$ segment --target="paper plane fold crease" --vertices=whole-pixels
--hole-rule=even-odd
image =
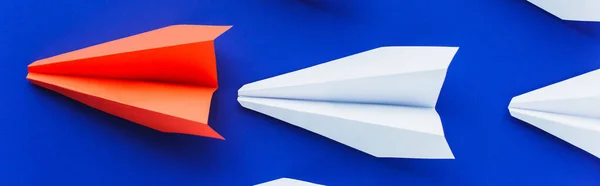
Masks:
[[[321,135],[377,157],[439,159],[453,159],[454,157],[446,141],[440,118],[435,109],[436,102],[445,78],[447,69],[458,49],[457,47],[381,47],[314,66],[245,85],[238,90],[238,101],[244,107],[270,116]]]
[[[595,70],[530,92],[517,96],[512,99],[508,108],[512,116],[530,124],[551,134],[597,157],[600,157],[600,118],[600,90],[596,85],[600,80],[600,70]]]
[[[29,65],[27,79],[37,85],[54,91],[90,106],[108,113],[163,132],[189,134],[224,139],[207,124],[212,96],[218,86],[216,70],[216,61],[214,49],[214,40],[231,26],[175,25],[150,31],[124,38],[100,44],[37,61]]]

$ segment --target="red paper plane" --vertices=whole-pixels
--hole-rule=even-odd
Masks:
[[[111,114],[154,129],[165,132],[189,134],[224,139],[207,124],[212,95],[218,86],[216,68],[216,61],[213,40],[231,27],[227,26],[174,25],[97,45],[52,57],[36,61],[28,66],[29,73],[27,77],[32,83],[57,92],[90,106]]]

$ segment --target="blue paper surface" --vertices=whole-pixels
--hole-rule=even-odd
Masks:
[[[3,86],[0,99],[0,185],[250,185],[286,177],[327,185],[599,185],[600,159],[510,116],[507,107],[513,97],[586,72],[600,68],[600,43],[566,23],[523,0],[401,0],[344,0],[259,0],[194,0],[66,1],[4,0],[0,6],[0,82]],[[237,89],[244,84],[303,68],[377,47],[391,45],[459,46],[460,50],[451,64],[437,104],[447,138],[456,160],[379,159],[306,131],[241,107],[236,101]],[[200,137],[162,133],[101,112],[55,93],[35,86],[26,81],[27,65],[32,61],[173,24],[202,24],[233,25],[232,29],[217,39],[215,43],[220,87],[215,94],[209,123],[228,140],[223,141]]]

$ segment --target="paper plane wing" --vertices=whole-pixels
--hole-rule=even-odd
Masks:
[[[174,25],[97,45],[36,61],[28,66],[29,72],[60,75],[82,76],[104,78],[137,80],[208,86],[217,86],[216,63],[213,41],[216,37],[230,28],[230,26]]]
[[[298,180],[287,178],[281,178],[276,180],[275,180],[259,184],[255,185],[256,186],[323,186],[325,185],[316,184],[308,182]]]
[[[103,111],[160,131],[205,136],[223,139],[207,125],[210,104],[213,92],[217,89],[216,68],[216,62],[213,45],[213,40],[223,32],[227,30],[229,26],[176,25],[155,30],[71,52],[36,61],[28,66],[29,73],[27,79],[33,83],[72,98],[85,104]]]
[[[219,138],[223,138],[206,124],[208,120],[208,112],[210,105],[211,98],[215,88],[158,83],[120,80],[53,75],[30,73],[27,77],[30,81],[40,86],[54,91],[93,107],[103,111],[164,132],[181,133],[198,135]]]
[[[537,127],[594,155],[600,158],[600,146],[596,145],[600,142],[600,92],[595,85],[600,79],[600,70],[596,70],[591,72],[560,82],[554,84],[513,98],[509,106],[509,110],[512,116],[517,118]]]
[[[564,20],[579,21],[589,21],[600,22],[600,1],[596,0],[527,0],[535,5],[556,16]]]
[[[524,121],[557,137],[592,154],[597,157],[600,157],[600,146],[597,145],[600,141],[600,120],[593,118],[579,117],[567,115],[521,109],[511,108],[510,112],[512,116]]]
[[[239,97],[238,100],[243,107],[266,114],[270,116],[316,133],[377,157],[409,158],[444,159],[453,158],[452,153],[445,139],[440,119],[436,111],[432,108],[409,107],[371,104],[362,104],[327,102],[245,97]]]
[[[452,47],[382,47],[297,71],[245,85],[238,91],[238,100],[242,106],[265,114],[321,135],[377,157],[414,158],[430,158],[441,159],[454,158],[445,139],[440,119],[434,108],[445,77],[447,68],[458,48]]]
[[[458,48],[454,47],[383,47],[342,58],[318,65],[245,85],[238,92],[239,96],[262,97],[315,100],[343,102],[352,102],[432,107],[435,105],[446,74],[446,70]]]

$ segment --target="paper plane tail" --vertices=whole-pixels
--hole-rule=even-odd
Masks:
[[[180,126],[177,130],[169,131],[162,131],[165,132],[183,134],[193,135],[197,136],[201,136],[225,140],[225,138],[218,133],[212,128],[206,124],[191,123],[187,128],[183,128]],[[179,122],[180,125],[182,122]]]
[[[597,7],[600,7],[600,2],[593,0],[581,0],[577,1],[561,0],[547,1],[549,0],[527,0],[537,6],[561,19],[565,20],[576,21],[581,21],[600,22],[600,13],[597,9]]]

